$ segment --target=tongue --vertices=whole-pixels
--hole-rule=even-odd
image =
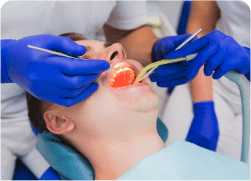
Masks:
[[[114,88],[120,88],[131,85],[133,82],[135,78],[135,76],[133,70],[129,69],[125,69],[124,71],[121,71],[117,73],[113,74],[113,75],[110,81],[110,86]]]

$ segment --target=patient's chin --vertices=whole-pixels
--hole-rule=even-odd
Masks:
[[[147,103],[143,104],[138,105],[140,106],[135,105],[135,110],[137,111],[141,111],[145,112],[154,111],[152,110],[158,111],[159,105],[159,100],[153,100],[155,101],[151,102],[151,104]]]
[[[144,96],[135,97],[134,100],[129,101],[131,102],[130,105],[128,105],[126,106],[127,108],[128,109],[136,111],[145,112],[158,111],[159,101],[160,103],[159,97],[154,93],[147,93],[149,94],[144,94]],[[126,105],[126,103],[124,104]]]

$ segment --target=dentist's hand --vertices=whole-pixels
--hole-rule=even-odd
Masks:
[[[198,52],[198,54],[190,64],[188,69],[186,72],[186,77],[189,79],[193,78],[198,72],[201,67],[205,64],[204,68],[204,72],[206,76],[210,76],[214,70],[213,79],[219,79],[228,72],[232,70],[235,70],[243,74],[250,74],[250,49],[242,46],[237,43],[232,37],[228,36],[217,30],[216,30],[204,36],[196,41],[186,45],[180,49],[167,55],[171,58],[176,58],[185,56],[193,53]]]
[[[219,131],[217,118],[214,109],[214,102],[212,101],[207,101],[209,102],[204,102],[194,103],[193,107],[194,109],[194,118],[192,122],[187,136],[186,141],[193,143],[204,148],[206,148],[210,150],[215,151],[217,147],[217,144],[219,136]]]
[[[98,78],[101,73],[109,68],[109,63],[103,60],[85,60],[60,57],[26,47],[28,44],[39,47],[61,52],[73,56],[80,56],[84,54],[86,50],[84,46],[79,45],[69,38],[50,35],[37,35],[23,38],[19,40],[1,40],[1,52],[2,50],[1,59],[1,83],[15,83],[40,100],[51,102],[68,107],[80,102],[88,97],[97,90],[99,84],[92,82]]]
[[[163,87],[171,87],[189,82],[191,79],[190,77],[189,80],[186,76],[186,72],[189,66],[189,62],[177,62],[179,63],[174,63],[166,65],[159,66],[155,71],[156,72],[150,75],[151,81],[156,82],[158,86]],[[158,61],[163,60],[161,59],[166,59],[170,58],[168,54],[173,51],[182,43],[192,35],[190,34],[185,34],[183,35],[166,37],[158,40],[155,44],[153,48],[153,52],[155,60]],[[192,42],[198,39],[196,36],[191,42]]]

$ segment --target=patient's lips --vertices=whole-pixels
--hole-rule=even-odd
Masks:
[[[134,60],[130,60],[130,59],[125,60],[117,59],[117,60],[112,61],[111,66],[119,69],[121,69],[116,71],[117,70],[109,69],[109,71],[108,76],[104,76],[108,78],[103,78],[104,85],[112,96],[121,103],[121,105],[126,107],[129,109],[144,110],[142,111],[148,110],[148,106],[153,104],[152,100],[158,98],[155,93],[150,80],[148,77],[137,84],[133,84],[135,78],[143,67],[140,63]],[[124,79],[124,72],[121,68],[125,68],[127,75],[126,73],[125,82]],[[154,107],[156,107],[156,104],[154,104]]]
[[[112,72],[112,76],[111,76],[109,84],[111,87],[119,89],[124,87],[127,86],[132,85],[136,77],[136,75],[135,68],[133,66],[126,62],[120,62],[116,64],[115,63],[114,68],[120,69],[118,70],[113,70]]]

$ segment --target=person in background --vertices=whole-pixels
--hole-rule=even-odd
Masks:
[[[248,5],[241,1],[192,1],[191,10],[187,29],[187,33],[194,33],[201,28],[204,30],[198,35],[199,39],[189,44],[178,50],[168,54],[170,58],[182,57],[192,53],[198,52],[197,57],[188,65],[183,78],[192,77],[198,73],[190,84],[191,92],[188,85],[184,85],[176,87],[169,100],[163,120],[167,120],[166,123],[169,130],[169,137],[166,144],[170,144],[178,139],[189,141],[206,148],[211,148],[210,145],[219,153],[226,155],[235,159],[240,160],[241,156],[242,132],[242,117],[240,93],[237,85],[223,76],[229,71],[235,70],[242,74],[249,88],[250,82],[250,54],[250,11]],[[202,98],[209,92],[211,93],[207,100]],[[207,86],[207,80],[212,82],[212,87]],[[215,137],[219,135],[218,145]],[[192,100],[189,96],[192,95]],[[214,97],[214,102],[211,101]]]

